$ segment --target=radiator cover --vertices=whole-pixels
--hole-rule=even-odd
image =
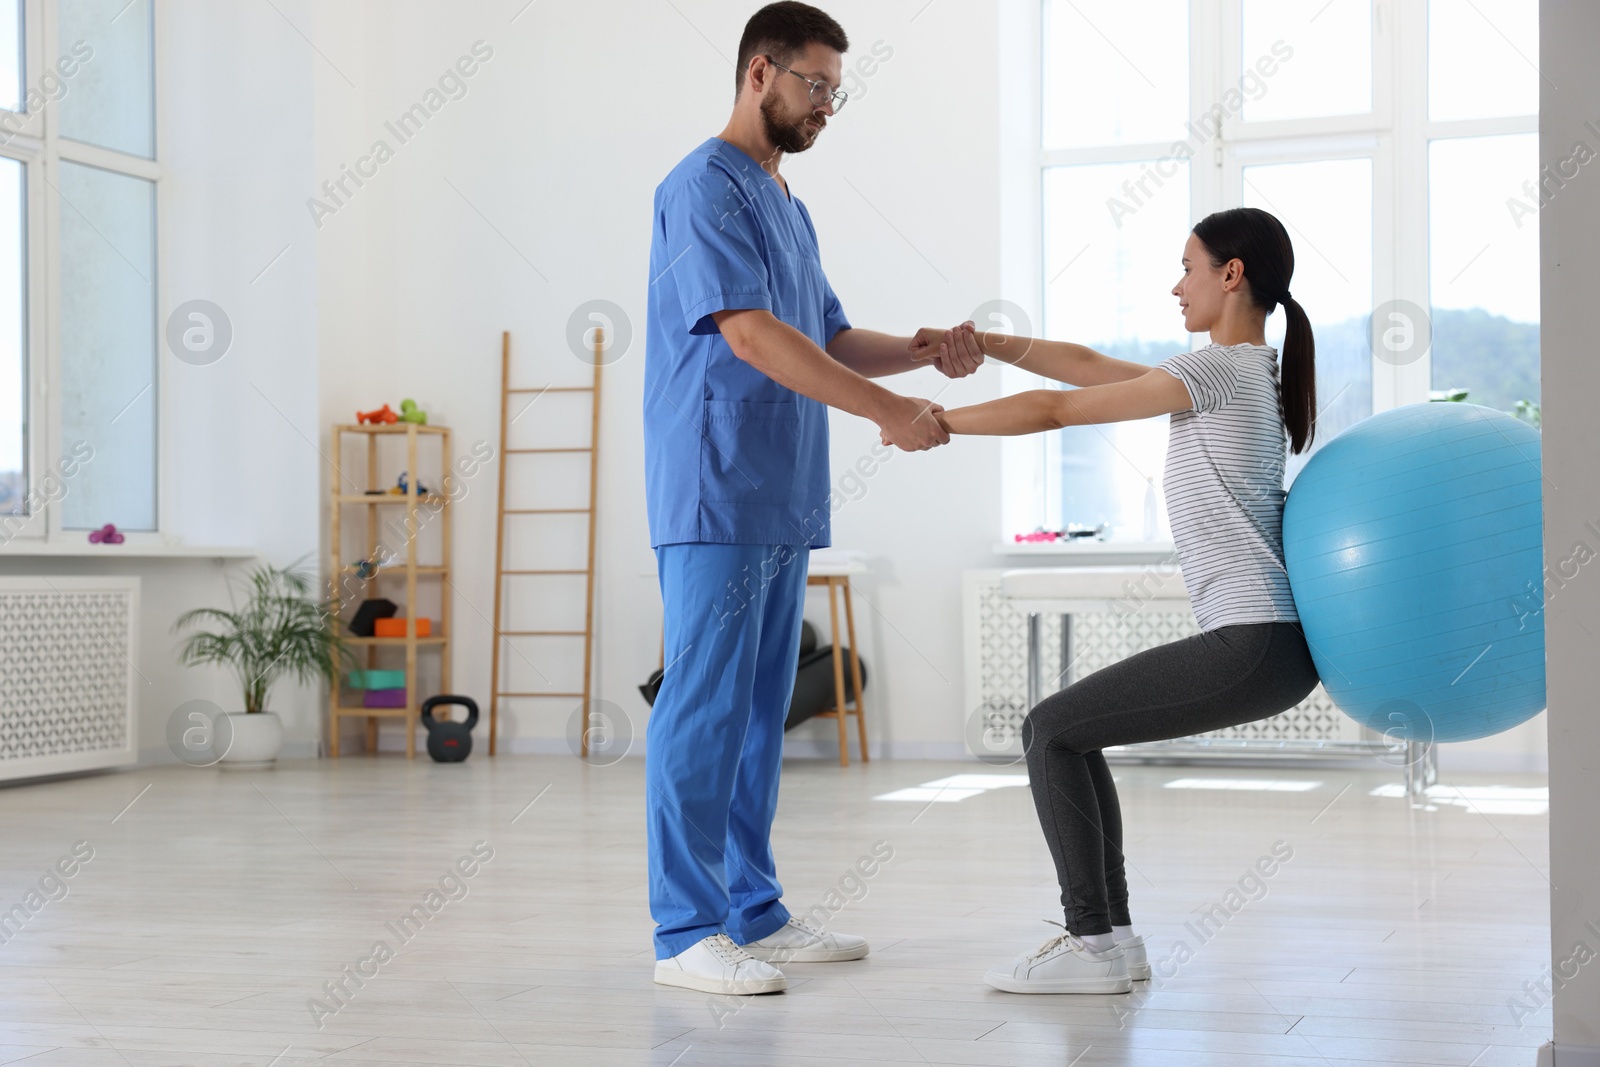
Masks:
[[[1000,591],[1000,571],[966,571],[964,592],[967,659],[967,705],[993,735],[1013,738],[1020,754],[1021,723],[1027,714],[1027,617],[1012,607]],[[1278,715],[1232,728],[1162,742],[1125,746],[1111,751],[1147,756],[1165,753],[1263,755],[1367,755],[1381,750],[1372,733],[1340,713],[1319,684],[1302,703]],[[1109,611],[1078,614],[1073,617],[1074,681],[1137,652],[1201,632],[1188,604],[1175,602],[1171,610],[1153,603],[1120,619]],[[1043,614],[1042,663],[1046,694],[1060,687],[1051,683],[1061,673],[1060,617]]]
[[[6,780],[128,764],[137,759],[136,677],[139,578],[128,576],[0,576],[0,779]]]

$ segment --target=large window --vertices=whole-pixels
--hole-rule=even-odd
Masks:
[[[1539,89],[1536,0],[1433,0],[1428,31],[1428,139],[1429,305],[1431,320],[1431,382],[1435,391],[1466,388],[1468,401],[1535,417],[1540,397],[1538,206],[1573,174],[1540,174],[1536,119]]]
[[[1095,337],[1094,347],[1120,358],[1151,363],[1189,347],[1172,289],[1173,234],[1184,235],[1189,225],[1188,163],[1175,159],[1165,188],[1156,190],[1136,213],[1112,220],[1104,206],[1104,190],[1135,182],[1152,167],[1145,161],[1051,167],[1044,176],[1046,297],[1044,323],[1046,335],[1066,339]],[[1144,538],[1145,498],[1157,498],[1167,434],[1164,425],[1154,420],[1074,427],[1037,438],[1042,460],[1055,476],[1046,479],[1046,492],[1056,498],[1049,510],[1064,522],[1135,521],[1133,529],[1118,531],[1120,537]],[[1148,536],[1159,536],[1159,519]]]
[[[157,184],[152,0],[0,0],[0,548],[21,540],[83,539],[81,531],[113,523],[136,538],[159,532]]]
[[[1316,449],[1347,427],[1372,413],[1372,354],[1364,324],[1373,307],[1373,160],[1369,154],[1350,158],[1251,164],[1240,168],[1241,204],[1269,211],[1285,223],[1295,250],[1295,268],[1291,288],[1311,321],[1316,344],[1318,418],[1312,452],[1288,456],[1285,478],[1289,482]],[[1269,320],[1267,342],[1281,349],[1285,320],[1280,308]]]
[[[1314,449],[1375,411],[1450,395],[1538,419],[1538,207],[1559,185],[1541,178],[1537,158],[1537,0],[1441,0],[1398,4],[1377,0],[1041,0],[1033,35],[1038,78],[1011,79],[1012,92],[1037,92],[1037,100],[1008,100],[1036,118],[1034,138],[1008,158],[1027,160],[1038,229],[1038,242],[1009,237],[1008,263],[1031,258],[1032,291],[1012,289],[1043,334],[1148,365],[1211,340],[1185,334],[1172,290],[1189,227],[1214,210],[1249,205],[1275,213],[1289,231],[1297,254],[1292,290],[1311,318],[1317,342],[1318,425]],[[1159,490],[1169,421],[1164,418],[1070,429],[1006,447],[1004,534],[1104,523],[1113,541],[1166,543],[1172,537]],[[1007,392],[1055,385],[1009,367],[1002,371]],[[1282,347],[1282,309],[1267,319],[1267,343]],[[1290,482],[1310,456],[1289,456]]]
[[[113,520],[121,529],[155,530],[154,314],[154,185],[147,180],[63,159],[59,173],[60,381],[60,449],[67,454],[82,440],[95,451],[61,501],[63,527],[86,530]]]
[[[27,208],[25,164],[13,159],[0,157],[0,513],[15,513],[27,490],[27,452],[28,380],[26,360],[27,259],[26,254]]]

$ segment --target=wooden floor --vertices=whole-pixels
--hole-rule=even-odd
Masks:
[[[838,906],[827,926],[871,938],[871,956],[855,963],[789,965],[787,994],[727,999],[653,985],[639,759],[590,768],[569,757],[481,757],[454,767],[385,757],[286,762],[270,772],[223,772],[178,766],[0,789],[0,909],[18,902],[80,840],[94,853],[0,948],[0,1063],[78,1067],[368,1065],[830,1065],[844,1062],[997,1065],[1529,1065],[1550,1031],[1550,1011],[1523,990],[1548,964],[1547,816],[1489,802],[1482,810],[1370,794],[1399,775],[1375,763],[1339,770],[1120,766],[1135,923],[1170,976],[1121,997],[1006,995],[983,986],[981,973],[1049,936],[1058,893],[1027,789],[1010,786],[933,802],[873,798],[958,773],[1018,773],[970,763],[787,764],[774,843],[791,911]],[[1306,791],[1164,788],[1182,777],[1318,783]],[[469,879],[446,876],[479,840],[494,851]],[[1258,884],[1248,873],[1279,841],[1293,856]],[[1541,777],[1447,777],[1450,784],[1544,785]],[[851,869],[877,845],[893,856],[864,879]],[[399,934],[399,918],[419,904],[430,917]],[[1197,933],[1192,924],[1214,902],[1224,917]],[[390,960],[373,956],[379,941],[399,949]],[[345,993],[333,998],[324,983],[343,978]]]

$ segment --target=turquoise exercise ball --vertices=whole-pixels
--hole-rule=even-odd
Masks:
[[[1342,712],[1393,741],[1450,742],[1486,737],[1527,721],[1546,706],[1540,435],[1536,429],[1504,412],[1464,402],[1427,402],[1390,409],[1349,427],[1311,456],[1287,493],[1282,524],[1286,568],[1302,628],[1325,690]]]

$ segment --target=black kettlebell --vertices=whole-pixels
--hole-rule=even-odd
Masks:
[[[471,752],[472,744],[471,731],[477,722],[479,714],[475,701],[469,697],[457,695],[437,695],[427,699],[421,707],[421,720],[428,730],[427,747],[430,756],[437,762],[457,762],[465,760]],[[432,712],[436,706],[461,705],[469,712],[464,722],[449,720],[435,721]]]

